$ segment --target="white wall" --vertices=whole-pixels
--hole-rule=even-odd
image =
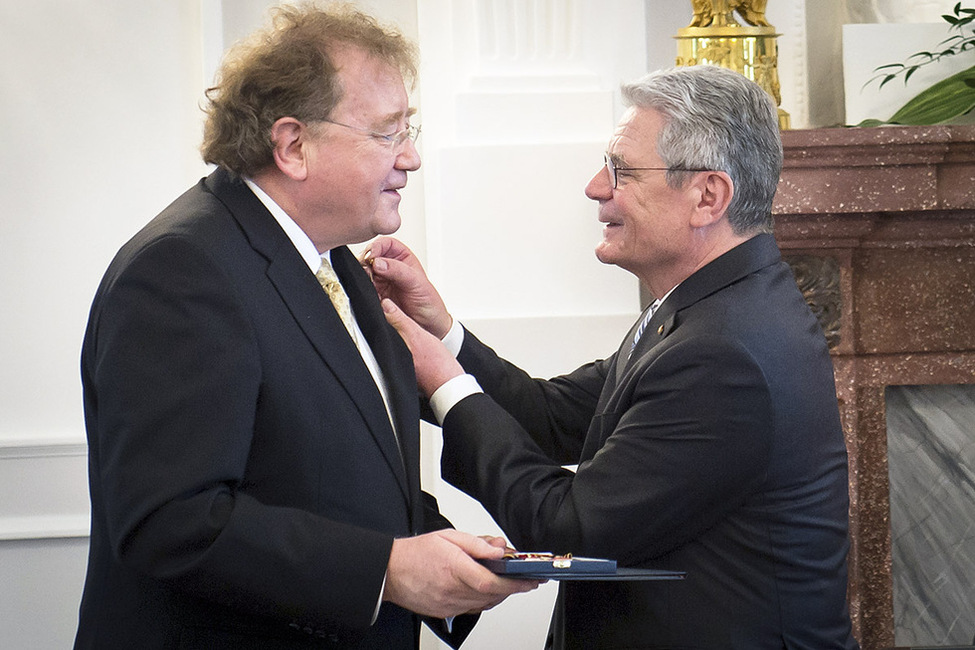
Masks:
[[[203,77],[200,8],[196,0],[95,0],[18,2],[1,0],[0,11],[0,191],[0,481],[0,643],[9,648],[70,648],[85,568],[88,525],[86,467],[79,373],[79,351],[90,301],[100,276],[119,245],[204,171],[193,148],[199,137],[198,101]]]
[[[646,72],[643,0],[562,0],[476,1],[418,0],[418,24],[422,55],[420,98],[423,125],[425,231],[413,246],[424,251],[429,272],[455,315],[499,351],[537,375],[548,376],[612,352],[640,308],[637,281],[616,268],[600,265],[592,253],[600,232],[595,205],[584,196],[583,187],[601,165],[603,151],[621,109],[617,91],[620,81]],[[529,596],[512,598],[484,616],[464,648],[540,648],[543,644],[556,588],[552,583]],[[438,480],[438,437],[435,431],[425,433],[424,484],[441,500],[441,506],[458,527],[477,533],[502,533],[477,503]]]
[[[109,260],[126,238],[207,171],[196,153],[201,127],[200,101],[225,46],[263,22],[268,0],[0,0],[0,352],[0,636],[4,647],[69,648],[84,574],[88,524],[86,467],[78,359],[90,299]],[[600,265],[591,253],[599,237],[595,206],[582,195],[621,111],[618,83],[673,63],[675,31],[690,22],[690,3],[680,0],[365,0],[357,3],[421,41],[421,82],[413,98],[420,109],[422,169],[412,176],[401,207],[405,223],[399,234],[424,260],[456,315],[504,354],[537,375],[548,376],[611,352],[640,308],[637,281],[618,269]],[[783,104],[798,128],[835,114],[836,97],[810,69],[809,46],[819,42],[837,60],[834,41],[806,31],[807,19],[820,4],[797,0],[772,0],[767,17],[778,27]],[[514,598],[488,613],[465,648],[540,648],[550,611],[554,584],[531,595]],[[438,480],[438,432],[424,430],[423,479],[458,527],[476,533],[499,531],[478,505]],[[823,0],[845,8],[855,0]]]

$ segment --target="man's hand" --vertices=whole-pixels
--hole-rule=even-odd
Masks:
[[[394,540],[389,560],[384,595],[384,599],[421,615],[443,618],[490,609],[512,594],[527,592],[537,588],[539,581],[502,578],[476,562],[475,558],[501,558],[505,549],[480,538],[450,528],[419,536]]]
[[[464,374],[463,368],[450,352],[438,338],[422,328],[401,310],[390,299],[382,299],[382,306],[387,320],[398,332],[407,345],[412,354],[419,388],[428,399],[436,390],[450,379]]]
[[[453,321],[441,297],[426,275],[418,259],[402,242],[390,237],[382,237],[372,241],[362,255],[362,264],[369,271],[380,298],[389,298],[422,327],[441,339],[448,333]]]

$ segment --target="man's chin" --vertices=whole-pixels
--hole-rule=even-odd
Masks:
[[[616,264],[616,257],[612,246],[603,241],[595,247],[595,255],[597,260],[604,264]]]
[[[398,214],[395,214],[378,219],[374,228],[376,236],[383,235],[389,235],[398,231],[401,225],[401,219]]]

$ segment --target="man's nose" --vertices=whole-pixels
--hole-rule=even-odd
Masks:
[[[402,148],[397,154],[395,165],[397,169],[404,169],[408,171],[416,171],[421,165],[421,159],[415,144],[411,139],[407,138],[401,146]]]
[[[604,164],[590,179],[585,189],[585,193],[588,198],[597,201],[611,198],[613,189],[610,181],[609,170]]]

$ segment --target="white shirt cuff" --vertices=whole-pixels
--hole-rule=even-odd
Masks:
[[[430,399],[430,405],[439,424],[442,425],[445,418],[450,409],[460,401],[469,395],[484,392],[473,375],[465,374],[450,379],[436,390]]]
[[[462,325],[455,319],[453,319],[451,327],[447,334],[443,337],[442,342],[456,359],[464,342],[464,330]]]
[[[370,624],[370,626],[376,623],[383,602],[383,598],[385,589],[385,585],[388,571],[384,576],[378,600]]]

